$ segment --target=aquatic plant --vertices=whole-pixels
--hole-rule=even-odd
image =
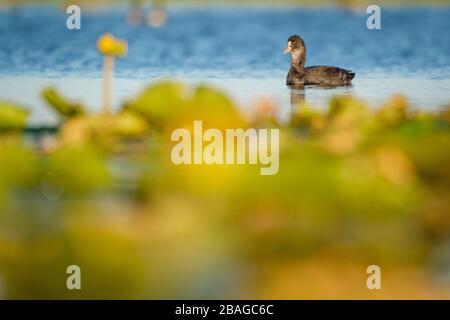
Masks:
[[[111,113],[111,84],[113,77],[115,58],[119,57],[123,57],[127,54],[128,48],[127,42],[123,40],[117,39],[110,33],[106,33],[99,38],[97,42],[97,48],[100,53],[104,55],[103,72],[104,81],[103,88],[103,111],[106,115]]]
[[[17,130],[23,129],[26,125],[29,114],[27,110],[12,103],[0,101],[0,131]]]
[[[44,151],[25,139],[10,141],[6,131],[0,131],[0,271],[6,298],[333,298],[405,298],[448,297],[449,285],[445,280],[450,229],[450,111],[427,112],[411,109],[404,97],[395,96],[379,108],[371,109],[362,101],[348,96],[335,97],[325,112],[303,103],[294,108],[289,123],[278,123],[264,107],[251,117],[243,115],[233,101],[216,89],[205,86],[194,88],[175,82],[164,82],[151,85],[122,106],[116,114],[88,114],[89,109],[65,100],[55,91],[44,91],[49,105],[59,111],[61,123],[51,148]],[[256,168],[246,165],[207,165],[177,166],[170,161],[170,133],[173,128],[192,126],[193,120],[203,120],[207,127],[238,128],[272,126],[280,129],[280,171],[275,176],[260,176]],[[366,266],[374,263],[383,267],[383,290],[377,293],[365,289]],[[77,292],[66,290],[64,269],[75,262],[82,268],[83,289]],[[0,123],[15,123],[7,128],[23,128],[24,114],[13,106],[11,114],[0,109]],[[11,121],[17,111],[19,122]]]
[[[60,115],[67,117],[72,117],[84,114],[85,112],[85,108],[82,104],[75,102],[71,102],[59,95],[57,91],[53,88],[46,88],[42,90],[42,96],[47,103]]]

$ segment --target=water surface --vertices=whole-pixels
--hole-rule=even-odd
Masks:
[[[129,41],[129,55],[117,62],[114,98],[115,105],[137,93],[149,82],[173,77],[194,83],[207,82],[224,89],[244,107],[249,107],[260,97],[273,99],[279,106],[281,115],[288,116],[292,92],[284,84],[290,58],[282,55],[286,40],[291,34],[298,33],[305,39],[308,48],[307,65],[326,64],[351,69],[357,73],[352,87],[329,89],[311,87],[296,93],[310,104],[324,109],[329,98],[335,94],[350,93],[366,100],[372,107],[382,103],[393,93],[405,94],[416,108],[437,109],[450,101],[450,8],[438,8],[382,9],[382,30],[367,30],[366,15],[341,9],[231,8],[198,9],[194,8],[170,8],[169,22],[165,27],[154,29],[145,25],[133,26],[127,24],[127,7],[82,12],[82,31],[70,31],[65,28],[65,12],[53,7],[28,7],[0,11],[0,98],[19,102],[33,109],[33,124],[46,124],[55,122],[54,117],[44,106],[39,97],[39,91],[45,85],[57,86],[64,95],[85,101],[96,111],[101,103],[101,56],[96,52],[95,43],[98,36],[107,31]]]

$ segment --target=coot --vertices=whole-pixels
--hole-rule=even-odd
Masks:
[[[286,81],[286,85],[311,85],[334,86],[340,86],[349,85],[355,76],[355,73],[349,70],[336,67],[326,66],[318,66],[304,67],[306,58],[306,47],[303,39],[297,35],[293,35],[288,40],[288,47],[284,50],[284,54],[291,53],[291,66]]]

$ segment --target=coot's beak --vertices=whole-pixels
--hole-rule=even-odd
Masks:
[[[288,46],[287,49],[286,47],[283,53],[286,54],[290,53],[291,51],[291,47]]]

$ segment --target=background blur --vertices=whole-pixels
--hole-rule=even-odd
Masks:
[[[450,92],[450,10],[448,1],[381,1],[382,30],[367,30],[365,1],[277,1],[155,1],[0,1],[0,298],[175,298],[179,299],[240,298],[290,299],[309,298],[418,298],[450,298]],[[271,127],[280,129],[280,172],[274,176],[260,176],[258,166],[174,166],[170,160],[170,134],[174,128],[191,128],[194,120],[202,120],[205,128],[230,128]],[[340,88],[288,88],[284,85],[290,59],[281,53],[289,36],[298,33],[304,38],[308,49],[307,65],[326,64],[354,70],[357,75],[352,86]],[[128,56],[116,60],[112,97],[113,114],[102,114],[103,57],[97,50],[97,39],[107,31],[128,42]],[[65,6],[78,2],[82,10],[81,30],[67,30]],[[66,267],[73,264],[81,266],[82,291],[69,291],[66,286]],[[383,290],[368,290],[366,268],[373,264],[381,266]]]

